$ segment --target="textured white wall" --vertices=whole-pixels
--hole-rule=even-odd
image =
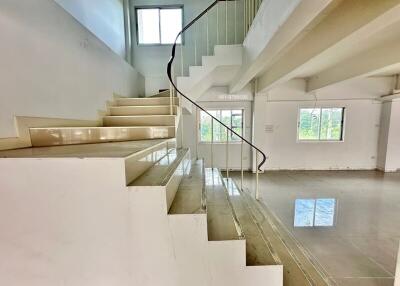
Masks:
[[[113,52],[69,14],[52,0],[22,1],[5,0],[0,2],[0,32],[2,44],[0,46],[0,84],[1,88],[0,101],[0,138],[17,137],[14,122],[14,116],[48,117],[93,120],[98,119],[98,110],[104,110],[106,102],[112,98],[113,93],[124,95],[137,96],[143,93],[144,85],[143,77],[120,57]]]
[[[115,52],[122,57],[125,58],[125,34],[124,21],[123,0],[87,0],[83,1],[79,0],[54,0],[74,17],[78,21],[101,40]]]

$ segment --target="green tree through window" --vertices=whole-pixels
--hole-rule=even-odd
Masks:
[[[227,132],[226,128],[214,120],[213,125],[213,129],[214,133],[212,139],[211,130],[212,129],[211,122],[211,117],[203,111],[200,111],[200,142],[209,142],[213,139],[214,142],[226,142],[227,138]],[[243,110],[237,109],[228,110],[222,109],[224,110],[206,110],[211,114],[226,125],[231,128],[237,133],[241,136],[243,135]],[[240,138],[233,133],[229,132],[228,134],[229,138],[229,142],[240,142]]]
[[[298,139],[302,141],[339,141],[343,140],[343,136],[344,108],[301,108],[300,111],[298,130]]]

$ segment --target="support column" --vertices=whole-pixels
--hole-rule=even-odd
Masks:
[[[254,93],[253,108],[252,136],[252,143],[264,152],[265,140],[265,120],[266,110],[267,94],[260,94]],[[252,149],[252,170],[254,174],[256,171],[256,151]],[[259,163],[263,159],[259,153]],[[265,165],[262,167],[265,168]]]
[[[379,138],[378,157],[377,167],[381,170],[387,172],[391,172],[400,171],[400,103],[400,99],[395,99],[383,102],[382,107]]]

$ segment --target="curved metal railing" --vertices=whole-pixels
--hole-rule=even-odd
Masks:
[[[167,68],[167,73],[170,83],[175,91],[191,103],[204,112],[209,116],[215,121],[217,122],[227,130],[227,135],[229,131],[231,135],[233,134],[249,145],[249,146],[262,155],[262,161],[256,166],[258,174],[258,171],[262,171],[262,167],[265,163],[267,158],[265,154],[261,150],[246,139],[241,135],[236,132],[210,113],[204,108],[191,99],[182,92],[177,86],[173,79],[172,71],[173,65],[176,55],[176,49],[178,40],[181,36],[183,42],[183,33],[189,29],[193,25],[205,15],[215,6],[220,2],[233,2],[238,0],[217,0],[212,3],[196,17],[181,30],[176,37],[174,43],[172,47],[171,57],[168,63]],[[258,162],[258,157],[256,152],[256,157]],[[258,176],[257,177],[257,185],[258,183]],[[182,101],[180,104],[182,105]]]

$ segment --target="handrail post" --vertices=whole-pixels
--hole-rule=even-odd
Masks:
[[[170,85],[170,115],[173,115],[173,100],[174,88],[171,82]],[[172,77],[173,79],[173,74],[174,74],[172,70]]]
[[[217,36],[217,45],[219,45],[219,7],[218,2],[216,6],[217,20],[217,30],[216,28]]]
[[[210,143],[211,147],[211,168],[214,168],[213,155],[213,151],[214,135],[214,120],[211,116],[211,145]]]
[[[234,5],[234,39],[235,43],[233,44],[237,44],[237,1],[239,0],[235,0]]]
[[[181,37],[182,41],[181,39],[180,55],[181,53],[181,75],[183,78],[184,74],[184,63],[183,48],[183,41],[182,43],[183,37]]]
[[[258,164],[259,166],[258,157],[258,151],[254,152],[256,153],[256,189],[255,196],[256,200],[259,200],[259,173]]]
[[[207,21],[206,29],[207,31],[206,30],[207,46],[207,56],[209,56],[209,11],[207,11],[206,15]]]
[[[225,1],[225,16],[226,24],[225,26],[226,30],[225,28],[226,32],[225,30],[226,36],[225,43],[227,46],[228,42],[228,1]]]
[[[244,176],[243,163],[243,142],[244,142],[242,138],[241,145],[241,190],[243,190],[243,180]]]
[[[196,105],[196,110],[195,117],[196,115],[195,126],[196,133],[195,137],[196,135],[195,141],[196,139],[195,144],[195,148],[196,160],[198,160],[198,146],[199,140],[198,142],[199,138],[199,130],[200,124],[198,123],[199,113],[198,107]]]
[[[194,27],[194,57],[195,59],[194,64],[196,67],[197,63],[197,29],[198,31],[196,24]]]
[[[182,103],[183,105],[183,98],[182,94],[180,94],[179,101],[179,108],[181,127],[181,148],[185,147],[184,146],[184,130],[183,132],[184,127],[183,112]]]
[[[227,128],[226,132],[227,130],[226,145],[226,177],[229,178],[229,131]]]

